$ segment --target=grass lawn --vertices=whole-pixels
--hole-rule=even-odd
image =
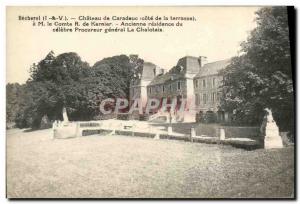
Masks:
[[[167,140],[155,140],[146,138],[119,136],[89,136],[70,139],[52,139],[52,129],[29,132],[24,132],[15,129],[7,131],[7,197],[12,198],[51,198],[55,197],[62,198],[78,197],[87,198],[116,198],[120,197],[141,198],[239,198],[243,197],[259,198],[292,197],[294,185],[294,147],[274,150],[262,150],[248,151],[234,148],[230,146],[204,144]]]

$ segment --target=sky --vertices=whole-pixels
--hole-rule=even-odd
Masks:
[[[92,65],[103,58],[123,54],[138,54],[140,58],[153,63],[167,70],[171,68],[177,64],[178,59],[185,56],[206,56],[208,62],[226,59],[237,55],[240,48],[240,43],[246,40],[251,30],[256,27],[255,20],[255,12],[260,8],[256,7],[8,7],[6,24],[7,28],[7,43],[6,41],[7,55],[6,62],[7,66],[6,79],[7,83],[25,83],[29,76],[29,69],[31,64],[36,63],[43,59],[52,49],[56,55],[66,52],[76,52],[82,59]],[[29,21],[18,21],[18,15],[27,16],[34,16],[41,15],[56,16],[61,15],[73,17],[84,16],[102,16],[106,15],[113,16],[157,16],[195,16],[196,21],[189,22],[185,22],[183,27],[166,28],[162,33],[91,33],[53,33],[49,27],[33,27]]]

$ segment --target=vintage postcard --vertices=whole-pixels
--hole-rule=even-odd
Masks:
[[[83,6],[79,7],[63,6],[6,6],[6,47],[7,51],[6,84],[6,195],[8,199],[39,198],[80,198],[181,199],[295,199],[295,103],[294,8],[282,6],[252,7],[151,6],[111,7]]]

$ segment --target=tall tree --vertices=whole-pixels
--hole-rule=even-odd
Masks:
[[[102,59],[95,63],[91,70],[92,73],[89,78],[86,79],[89,90],[89,97],[92,97],[96,103],[92,105],[96,106],[97,114],[102,114],[98,112],[101,100],[108,98],[124,98],[129,99],[129,90],[130,84],[133,78],[137,76],[141,71],[142,66],[144,61],[136,55],[130,55],[129,57],[125,55],[120,55]]]
[[[51,51],[46,57],[37,64],[33,64],[30,69],[30,77],[25,86],[24,92],[26,96],[22,97],[19,113],[15,116],[18,127],[29,127],[38,128],[42,117],[46,114],[50,120],[62,119],[62,111],[63,107],[67,108],[68,115],[70,120],[89,120],[93,119],[100,114],[99,109],[99,105],[102,100],[109,97],[114,98],[120,97],[125,98],[129,98],[129,90],[130,82],[135,73],[142,65],[143,61],[136,56],[127,57],[126,55],[116,56],[104,59],[95,63],[92,68],[75,53],[64,53],[57,56]]]
[[[89,75],[90,68],[88,63],[82,61],[80,57],[75,53],[64,53],[55,57],[55,56],[52,50],[46,57],[37,64],[33,64],[30,69],[30,77],[26,84],[26,97],[23,97],[23,104],[16,118],[17,125],[20,127],[24,126],[25,127],[30,126],[34,128],[38,128],[42,117],[46,114],[51,120],[62,119],[62,108],[65,107],[69,108],[72,117],[77,110],[83,111],[86,110],[82,101],[86,101],[83,91],[77,87],[80,87],[81,79]]]
[[[24,89],[25,85],[21,85],[18,83],[8,83],[6,86],[6,121],[10,123],[15,121],[13,120],[16,118],[17,112],[21,104],[20,103],[21,100],[24,96]]]
[[[268,107],[273,111],[275,119],[281,130],[288,130],[293,131],[294,119],[294,102],[290,47],[288,22],[287,11],[286,7],[265,7],[256,12],[257,16],[256,20],[257,26],[251,33],[247,41],[242,43],[242,55],[238,57],[233,58],[231,63],[223,72],[224,77],[223,90],[223,95],[221,103],[222,108],[226,110],[234,113],[235,123],[256,125],[260,124],[264,113],[263,109]]]
[[[101,79],[102,83],[104,86],[106,90],[103,90],[107,93],[105,95],[109,97],[123,97],[127,98],[129,94],[129,88],[130,82],[134,74],[134,68],[130,61],[129,57],[125,55],[121,55],[119,56],[109,57],[95,63],[95,64],[92,68],[93,73],[94,71],[94,77]]]

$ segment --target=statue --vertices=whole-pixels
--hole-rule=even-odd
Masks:
[[[63,108],[63,123],[64,125],[68,125],[69,121],[67,114],[66,108],[64,106]]]
[[[264,137],[264,147],[265,149],[278,148],[282,148],[283,146],[282,139],[280,135],[279,134],[279,129],[273,117],[272,112],[270,109],[266,108],[266,110],[265,108],[266,114],[263,120],[262,126],[261,127],[261,131]]]

